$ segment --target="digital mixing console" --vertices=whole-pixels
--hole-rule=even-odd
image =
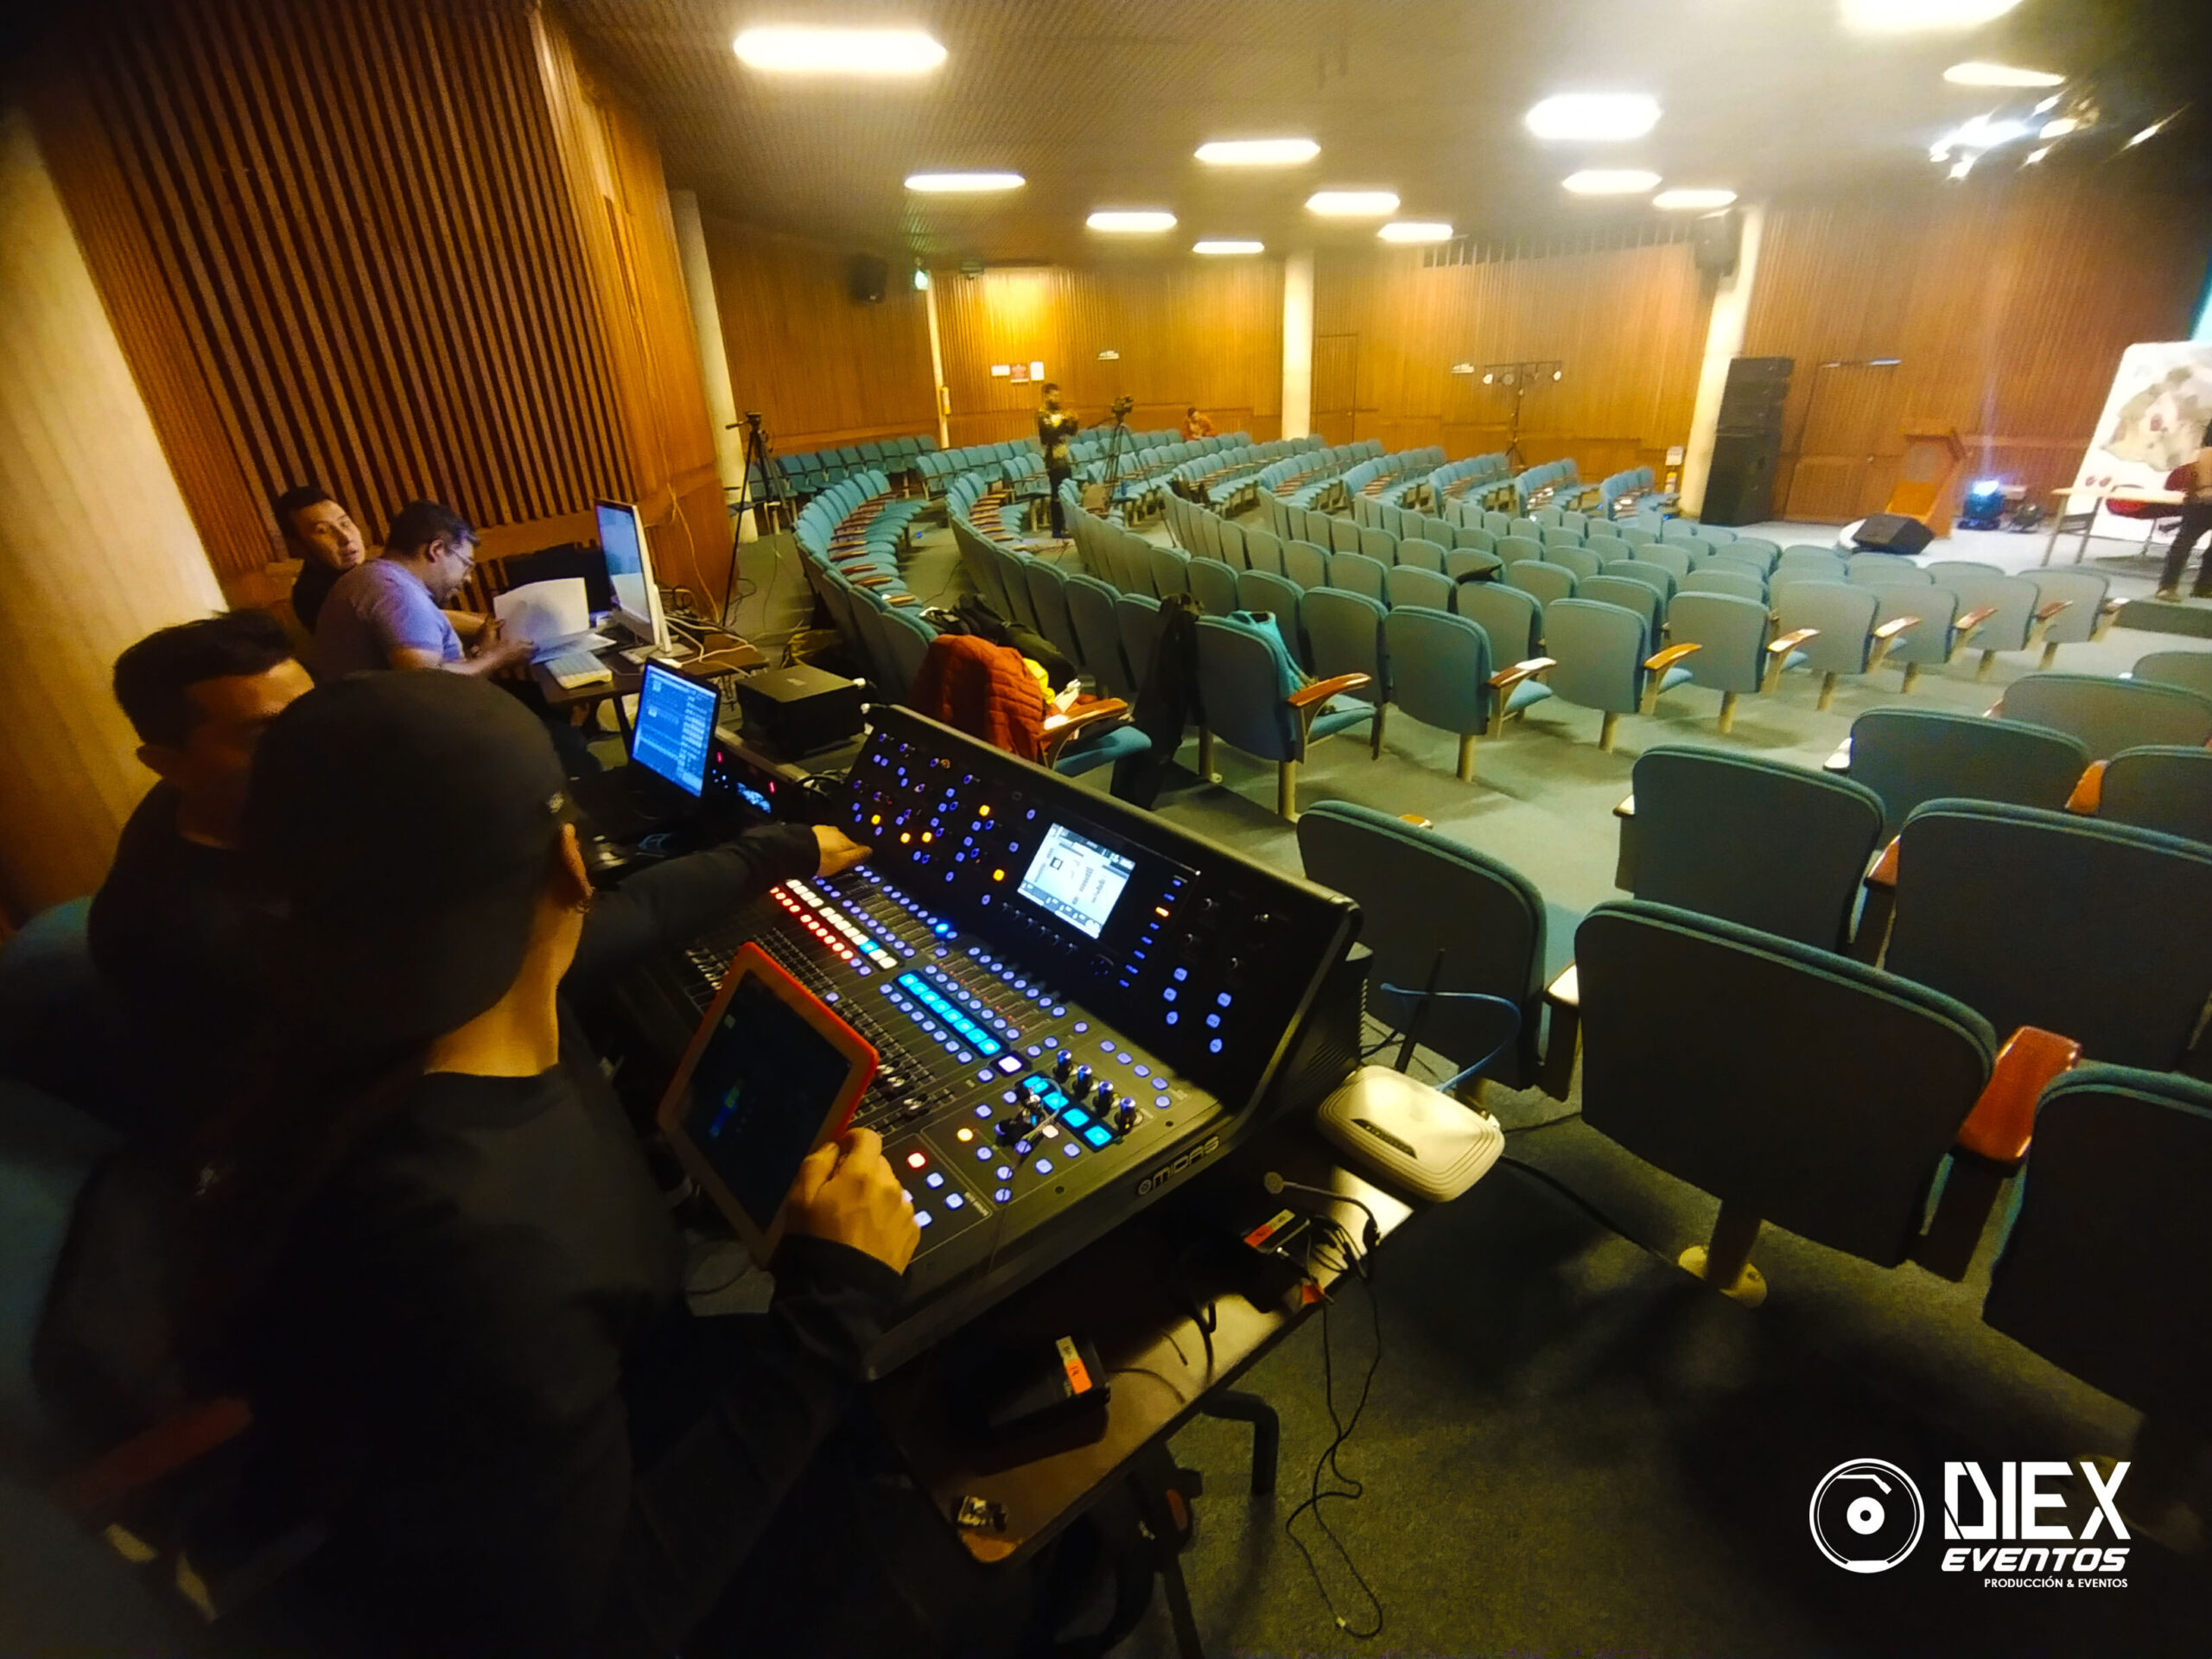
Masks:
[[[880,1375],[1109,1229],[1226,1150],[1293,1092],[1325,1094],[1355,1064],[1349,1041],[1299,1045],[1318,1000],[1351,949],[1357,913],[1350,900],[1266,867],[904,709],[877,708],[871,738],[851,770],[844,830],[874,849],[870,861],[835,878],[791,881],[695,943],[683,960],[650,971],[632,1015],[658,1020],[658,1047],[678,1052],[739,945],[753,941],[876,1046],[883,1064],[855,1120],[880,1132],[923,1229],[900,1319],[870,1361]]]

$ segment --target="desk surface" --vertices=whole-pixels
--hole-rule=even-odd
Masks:
[[[1094,1494],[1128,1470],[1145,1447],[1188,1421],[1207,1393],[1228,1386],[1312,1313],[1313,1306],[1256,1308],[1234,1288],[1230,1259],[1212,1250],[1185,1252],[1160,1210],[1147,1211],[995,1307],[955,1339],[873,1386],[870,1398],[915,1476],[944,1515],[964,1495],[995,1499],[1007,1512],[1004,1532],[962,1531],[961,1539],[979,1560],[1001,1560],[1038,1548],[1083,1511]],[[1102,1426],[1095,1413],[1082,1426],[983,1443],[961,1434],[947,1408],[948,1351],[1014,1340],[1046,1344],[1062,1334],[1087,1335],[1096,1345],[1111,1389]],[[1335,1165],[1332,1154],[1308,1126],[1281,1127],[1236,1154],[1174,1203],[1182,1215],[1209,1192],[1261,1198],[1264,1171],[1359,1198],[1372,1209],[1386,1237],[1412,1214],[1412,1207]],[[1217,1314],[1211,1351],[1181,1294],[1186,1287],[1200,1307],[1211,1298]],[[1350,1204],[1326,1205],[1358,1237],[1365,1220]],[[1279,1202],[1300,1211],[1324,1207],[1320,1198],[1289,1192]]]
[[[613,680],[571,689],[563,688],[552,677],[544,663],[531,664],[530,676],[549,707],[558,709],[597,702],[609,697],[634,696],[642,687],[643,670],[621,659],[620,652],[635,646],[612,644],[598,654],[614,674]],[[726,642],[676,665],[681,670],[720,673],[742,671],[760,666],[767,660],[757,647],[736,636],[715,636]]]

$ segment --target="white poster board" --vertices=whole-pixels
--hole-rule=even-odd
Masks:
[[[2076,474],[2076,489],[2164,489],[2167,474],[2196,453],[2212,415],[2212,343],[2183,342],[2136,344],[2126,349],[2089,447]],[[2099,508],[2093,533],[2140,543],[2146,526],[2144,520],[2124,518]],[[2086,511],[2089,501],[2069,499],[2067,511]]]

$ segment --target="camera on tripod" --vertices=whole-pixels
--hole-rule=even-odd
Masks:
[[[1134,397],[1126,395],[1115,398],[1109,406],[1110,416],[1117,421],[1124,420],[1135,406]]]

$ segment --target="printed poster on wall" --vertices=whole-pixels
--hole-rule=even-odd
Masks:
[[[2090,445],[2076,474],[2075,489],[2164,489],[2167,474],[2196,453],[2212,415],[2212,342],[2139,343],[2126,349]],[[2100,507],[2094,533],[2139,542],[2145,528],[2145,520],[2118,516]],[[2069,498],[2068,511],[2080,510]]]

